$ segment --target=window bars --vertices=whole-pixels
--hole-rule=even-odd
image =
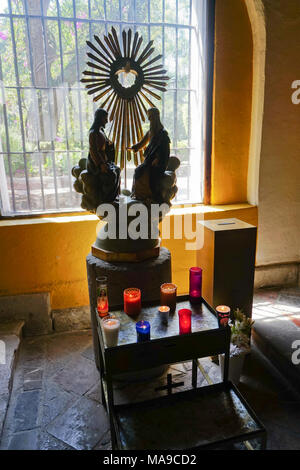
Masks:
[[[144,44],[153,39],[156,54],[163,54],[164,67],[170,78],[167,93],[161,93],[162,99],[157,105],[160,109],[162,120],[171,137],[171,154],[177,155],[182,160],[178,176],[179,189],[175,202],[202,202],[204,122],[206,14],[206,0],[5,0],[0,3],[0,185],[2,215],[11,215],[78,210],[80,205],[80,197],[73,189],[72,166],[88,154],[88,133],[96,106],[80,81],[85,64],[87,47],[86,40],[105,33],[113,26],[119,35],[129,28],[139,32],[144,38]],[[131,189],[134,165],[122,177],[122,186]],[[146,122],[143,127],[144,133],[148,127]],[[109,123],[106,130],[109,135]]]

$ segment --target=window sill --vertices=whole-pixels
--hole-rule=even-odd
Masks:
[[[177,206],[172,208],[169,214],[171,216],[181,215],[188,214],[204,214],[210,215],[215,214],[221,216],[225,212],[237,210],[252,209],[256,208],[256,206],[251,205],[247,203],[236,203],[238,204],[222,205],[212,205],[198,204]],[[221,217],[216,217],[219,218]]]
[[[15,218],[16,217],[5,218],[0,221],[0,228],[5,227],[27,225],[50,224],[55,223],[57,224],[83,222],[98,222],[99,220],[97,216],[86,212],[81,213],[80,212],[67,215],[66,213],[62,214],[49,215],[49,214],[43,216]],[[167,215],[167,217],[172,217],[181,216],[187,214],[203,214],[204,218],[222,218],[230,213],[237,211],[242,211],[257,210],[257,207],[246,203],[238,203],[240,204],[220,205],[209,205],[199,204],[174,206]]]

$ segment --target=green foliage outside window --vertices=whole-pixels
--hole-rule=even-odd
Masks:
[[[166,0],[163,19],[163,0],[150,0],[150,21],[158,24],[148,26],[148,0],[90,0],[91,17],[89,17],[89,2],[85,0],[75,0],[75,13],[72,0],[26,0],[26,9],[24,0],[11,0],[13,17],[13,31],[10,16],[0,16],[0,79],[1,83],[0,118],[0,132],[6,175],[11,171],[13,177],[24,177],[25,167],[29,177],[52,175],[55,167],[56,175],[68,175],[71,167],[88,151],[88,131],[92,121],[94,105],[79,81],[86,62],[86,40],[92,38],[95,33],[100,36],[106,33],[105,23],[97,23],[92,20],[107,20],[107,29],[114,25],[118,31],[121,26],[117,22],[124,21],[122,28],[134,27],[134,22],[144,23],[135,27],[144,37],[144,43],[153,38],[156,53],[164,53],[165,66],[171,79],[163,102],[156,102],[162,113],[164,124],[170,135],[172,147],[186,149],[189,145],[189,65],[189,28],[178,28],[178,52],[176,58],[176,27],[171,23],[176,23],[176,0]],[[189,25],[189,0],[178,0],[178,24]],[[44,20],[33,18],[25,19],[24,14],[41,16],[41,2],[44,10]],[[180,155],[182,161],[188,163],[189,153],[184,149]],[[0,12],[8,15],[9,9],[3,5]],[[15,39],[16,51],[13,46],[13,34]],[[24,140],[21,136],[24,128]]]

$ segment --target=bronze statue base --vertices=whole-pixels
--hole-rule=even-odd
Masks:
[[[92,255],[101,260],[109,262],[140,262],[149,259],[158,257],[160,252],[160,245],[161,241],[159,238],[157,245],[152,248],[147,249],[134,252],[116,252],[105,250],[96,246],[95,244],[92,245],[91,250]]]

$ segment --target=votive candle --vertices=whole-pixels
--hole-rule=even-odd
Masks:
[[[108,304],[107,283],[107,278],[108,277],[105,276],[96,278],[97,300],[97,308],[98,314],[100,317],[104,317],[108,315],[109,308]]]
[[[225,327],[228,323],[230,318],[230,311],[231,313],[230,307],[229,307],[225,305],[219,305],[221,306],[217,306],[216,309],[218,316],[218,320],[219,326]]]
[[[191,267],[189,271],[190,275],[189,280],[189,291],[190,301],[193,302],[198,302],[201,300],[202,294],[202,269],[198,267]]]
[[[179,321],[179,332],[180,334],[184,334],[191,333],[191,315],[192,313],[190,309],[182,309],[178,311]]]
[[[168,323],[170,308],[171,307],[165,306],[160,306],[158,309],[159,314],[160,318],[163,323]]]
[[[138,342],[142,342],[150,340],[150,323],[147,321],[142,320],[136,323],[137,341]]]
[[[110,347],[117,346],[118,342],[118,338],[120,327],[120,321],[116,318],[111,318],[109,317],[102,320],[102,326],[107,347]]]
[[[129,288],[124,290],[124,309],[125,313],[129,315],[134,316],[139,314],[141,310],[141,293],[140,289],[136,288]]]
[[[168,306],[170,309],[170,311],[175,311],[176,305],[177,287],[175,284],[169,283],[165,283],[161,285],[160,290],[160,304],[163,306]]]

